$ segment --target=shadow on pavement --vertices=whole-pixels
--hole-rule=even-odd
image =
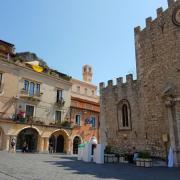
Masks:
[[[71,171],[72,174],[89,175],[93,176],[97,178],[109,179],[128,180],[179,180],[180,178],[180,168],[172,168],[170,169],[166,167],[155,167],[151,168],[137,167],[135,165],[120,163],[122,164],[101,164],[103,165],[96,164],[92,162],[91,163],[87,163],[82,161],[78,161],[76,157],[67,156],[56,156],[58,155],[52,157],[56,159],[55,161],[44,161],[46,162],[59,167],[63,167],[66,171]],[[59,159],[58,161],[57,159],[58,157]]]

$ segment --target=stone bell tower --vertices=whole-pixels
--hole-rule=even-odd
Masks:
[[[89,65],[84,65],[82,69],[83,79],[83,81],[87,82],[91,82],[92,80],[93,72],[92,71],[92,67]]]

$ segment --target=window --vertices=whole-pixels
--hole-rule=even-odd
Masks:
[[[2,73],[0,73],[0,90],[2,86]]]
[[[128,101],[124,99],[123,101],[122,99],[119,103],[117,107],[117,110],[118,114],[117,112],[118,118],[117,116],[118,122],[118,127],[120,131],[122,129],[129,130],[131,129],[131,114],[130,105]]]
[[[34,88],[35,84],[32,82],[31,81],[29,91],[29,95],[32,96],[34,95]]]
[[[76,115],[75,123],[78,125],[80,125],[81,120],[81,116],[80,115]]]
[[[39,95],[40,95],[40,84],[36,84],[36,94]]]
[[[128,109],[126,104],[123,104],[122,109],[122,115],[123,127],[128,127]]]
[[[92,94],[94,97],[94,90],[92,90]]]
[[[61,111],[55,111],[55,122],[61,122]]]
[[[28,105],[26,105],[26,118],[30,119],[31,118],[34,116],[34,106]]]
[[[37,83],[26,80],[24,80],[24,85],[23,90],[27,92],[29,95],[30,96],[34,96],[34,94],[39,95],[40,95],[40,83]]]
[[[29,81],[25,80],[24,81],[24,90],[27,91],[29,90]]]
[[[91,117],[92,128],[93,126],[95,129],[96,125],[96,121],[95,117]]]
[[[59,102],[63,101],[63,90],[57,90],[57,100],[55,101]]]

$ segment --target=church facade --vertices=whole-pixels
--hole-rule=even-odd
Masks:
[[[150,16],[146,20],[146,27],[142,30],[139,26],[134,29],[136,61],[137,79],[133,80],[132,74],[126,75],[126,82],[124,82],[122,77],[118,78],[115,85],[111,79],[105,87],[105,83],[100,83],[100,140],[101,142],[113,147],[117,152],[126,152],[135,147],[139,151],[145,150],[150,152],[151,156],[160,157],[167,157],[167,152],[170,146],[173,148],[174,156],[174,162],[176,166],[180,166],[180,1],[168,0],[168,9],[164,10],[161,8],[157,8],[157,18],[153,20]]]

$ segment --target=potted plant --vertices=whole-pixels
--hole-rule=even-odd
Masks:
[[[136,166],[147,167],[152,167],[152,159],[150,157],[150,153],[146,151],[142,151],[138,153],[138,158],[136,160]]]
[[[70,128],[71,127],[71,123],[68,121],[66,120],[60,123],[60,125],[64,127]]]

